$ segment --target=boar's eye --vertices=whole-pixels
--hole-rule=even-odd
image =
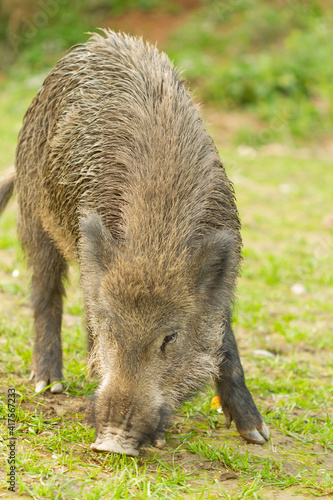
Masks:
[[[169,335],[165,337],[161,347],[161,350],[164,351],[167,344],[169,344],[175,342],[177,337],[178,333],[174,333],[171,335]]]

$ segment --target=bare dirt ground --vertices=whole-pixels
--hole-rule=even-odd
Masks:
[[[157,45],[160,50],[164,48],[167,40],[172,34],[188,20],[192,13],[199,9],[202,4],[202,0],[182,0],[174,4],[168,9],[166,4],[165,9],[157,8],[146,11],[130,11],[116,17],[107,18],[102,26],[106,28],[111,25],[115,29],[138,36],[142,36],[145,40]]]

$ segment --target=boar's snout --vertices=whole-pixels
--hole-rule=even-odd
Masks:
[[[139,450],[142,444],[155,442],[157,433],[157,426],[153,426],[151,421],[147,422],[139,419],[134,419],[131,423],[117,427],[113,426],[112,421],[101,429],[97,434],[95,442],[91,445],[91,449],[95,451],[100,451],[124,454],[131,456],[136,456],[139,454]]]
[[[138,456],[139,452],[139,442],[131,440],[124,434],[114,434],[111,429],[108,429],[104,435],[97,437],[96,441],[91,446],[92,451],[101,451],[114,453],[125,454],[131,456]]]
[[[113,379],[113,383],[102,386],[97,392],[97,397],[94,402],[92,407],[96,430],[96,436],[95,441],[91,446],[91,450],[125,454],[131,456],[138,456],[141,445],[148,443],[154,443],[159,435],[161,421],[164,413],[161,409],[161,403],[160,398],[155,397],[147,391],[145,399],[140,395],[134,395],[132,390],[127,386],[117,386],[117,382]]]

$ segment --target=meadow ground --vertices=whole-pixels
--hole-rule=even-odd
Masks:
[[[87,398],[93,391],[96,382],[87,377],[85,336],[77,265],[72,265],[67,290],[63,329],[64,363],[66,386],[64,394],[55,396],[47,393],[36,396],[28,380],[31,360],[33,332],[29,302],[29,274],[17,241],[15,223],[16,201],[12,200],[0,220],[0,311],[1,435],[0,498],[69,499],[75,498],[94,499],[104,498],[127,499],[165,498],[184,499],[278,499],[333,498],[333,388],[333,220],[332,197],[333,175],[332,162],[319,147],[314,150],[277,147],[254,148],[237,146],[220,150],[226,169],[234,184],[243,226],[244,254],[243,270],[239,282],[234,324],[248,385],[271,431],[271,441],[263,447],[244,443],[234,428],[226,430],[223,416],[209,407],[215,392],[210,388],[185,405],[176,415],[167,436],[167,445],[162,451],[146,446],[138,458],[93,453],[89,450],[94,434],[88,423],[85,407]],[[41,81],[33,78],[19,83],[4,84],[1,89],[0,104],[4,112],[0,125],[1,171],[13,163],[16,138],[23,115]],[[6,473],[8,455],[7,399],[9,388],[16,388],[16,492],[8,492]],[[224,142],[213,124],[212,129],[218,143]]]

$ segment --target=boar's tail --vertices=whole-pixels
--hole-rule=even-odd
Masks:
[[[6,179],[0,183],[0,213],[4,210],[7,204],[13,193],[15,182],[15,174],[12,172],[10,176]]]

